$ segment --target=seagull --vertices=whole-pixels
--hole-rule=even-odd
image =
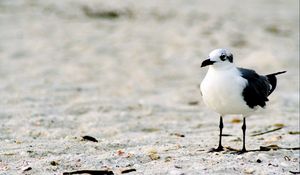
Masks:
[[[210,150],[210,152],[217,152],[225,150],[223,149],[222,142],[223,116],[235,114],[243,116],[243,123],[242,127],[243,135],[243,146],[241,151],[238,152],[243,153],[247,152],[245,145],[246,121],[246,117],[256,110],[260,107],[264,108],[268,100],[268,96],[275,90],[277,82],[276,74],[277,75],[287,72],[283,71],[265,75],[259,75],[254,70],[236,67],[233,61],[233,54],[227,49],[214,49],[209,55],[208,59],[204,60],[201,65],[201,67],[209,66],[207,73],[200,86],[201,95],[206,106],[218,113],[220,116],[219,127],[220,131],[219,138],[219,146]]]

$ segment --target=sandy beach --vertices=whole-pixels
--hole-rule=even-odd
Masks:
[[[299,0],[248,0],[244,1],[232,0],[225,1],[209,0],[168,1],[124,0],[109,1],[99,0],[76,0],[54,1],[32,0],[0,0],[0,171],[0,175],[29,174],[57,175],[82,170],[101,170],[118,174],[175,175],[218,174],[294,174],[299,173],[299,141]],[[236,66],[254,69],[261,75],[286,70],[286,74],[279,75],[277,87],[270,97],[266,109],[260,109],[247,118],[247,130],[246,145],[249,150],[257,150],[263,147],[266,151],[253,151],[240,155],[234,154],[234,149],[241,149],[242,143],[241,116],[225,116],[224,121],[224,132],[223,143],[227,150],[219,153],[208,153],[209,149],[218,145],[218,128],[219,116],[204,105],[200,94],[199,85],[208,68],[200,68],[201,63],[214,48],[227,48],[232,51]]]

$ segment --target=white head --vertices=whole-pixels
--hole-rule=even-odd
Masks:
[[[220,48],[222,49],[216,49],[211,52],[210,51],[209,58],[203,61],[201,67],[204,67],[210,65],[216,67],[225,67],[232,66],[233,64],[233,56],[231,52],[227,49],[226,49]]]

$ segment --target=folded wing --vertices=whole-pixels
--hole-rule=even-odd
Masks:
[[[268,80],[268,77],[259,75],[253,70],[241,68],[237,68],[240,72],[242,77],[246,79],[248,82],[242,93],[242,94],[247,105],[251,108],[253,108],[257,106],[263,107],[266,105],[266,101],[268,101],[268,98],[267,98],[271,91],[272,86]]]

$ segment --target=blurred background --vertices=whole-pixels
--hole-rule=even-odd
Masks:
[[[217,117],[204,118],[208,115],[218,116],[203,105],[198,87],[208,69],[200,69],[201,63],[214,48],[227,48],[232,51],[235,63],[239,66],[255,69],[261,75],[286,70],[287,74],[279,76],[277,91],[271,95],[269,107],[261,115],[275,115],[274,121],[282,123],[290,123],[293,128],[298,128],[299,104],[299,0],[247,0],[242,2],[237,0],[218,1],[214,0],[170,0],[165,1],[127,0],[106,1],[102,0],[72,0],[56,1],[34,0],[0,0],[0,139],[12,144],[12,140],[37,144],[48,140],[89,134],[112,141],[129,135],[139,137],[155,132],[156,136],[150,135],[153,140],[160,138],[162,133],[171,131],[198,132],[196,128],[202,124],[217,130]],[[261,119],[254,116],[253,120],[268,122],[268,117]],[[143,146],[145,140],[136,143]],[[53,141],[52,146],[60,146]],[[3,149],[8,148],[12,145],[8,145]],[[216,133],[211,133],[217,137]]]

